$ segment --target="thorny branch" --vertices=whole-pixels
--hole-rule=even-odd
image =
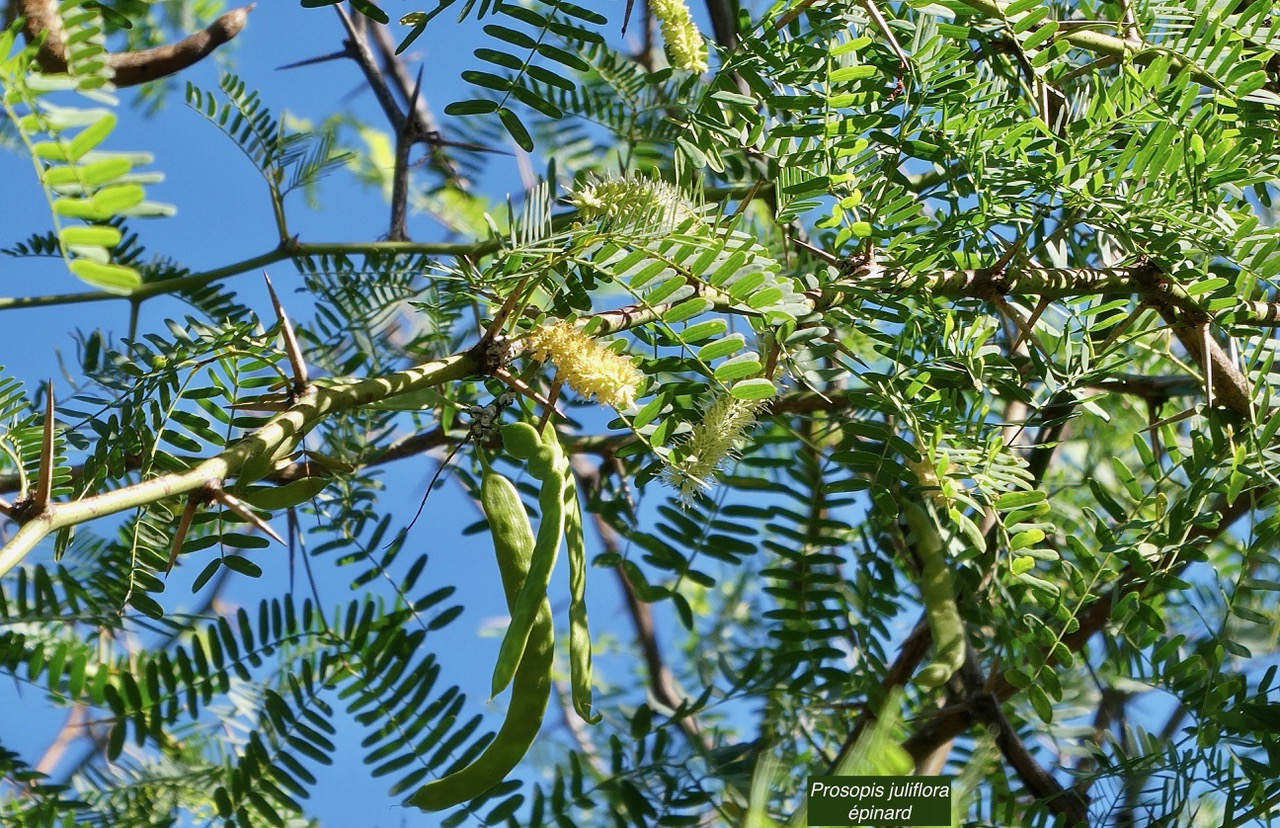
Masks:
[[[222,452],[185,471],[167,474],[115,490],[72,501],[46,504],[39,511],[25,517],[20,528],[0,550],[0,577],[22,561],[41,539],[55,531],[129,509],[219,485],[229,477],[260,479],[289,456],[305,435],[321,421],[334,414],[402,394],[456,380],[480,372],[485,365],[482,355],[468,351],[381,377],[336,381],[323,387],[311,385],[287,409]]]
[[[1001,702],[985,691],[982,670],[974,653],[970,651],[960,673],[969,707],[977,720],[987,724],[994,732],[996,743],[1004,757],[1031,794],[1055,812],[1066,818],[1066,827],[1087,824],[1089,800],[1083,791],[1066,788],[1034,758],[1003,711]]]
[[[468,184],[457,163],[448,153],[446,142],[440,140],[440,130],[424,96],[413,92],[419,87],[410,77],[404,62],[395,52],[395,45],[388,30],[381,26],[374,26],[370,29],[382,63],[384,72],[390,77],[408,107],[407,119],[412,129],[410,134],[426,147],[431,165],[443,174],[448,184],[465,190]]]
[[[371,24],[361,15],[354,19],[339,4],[335,8],[348,34],[345,51],[336,54],[355,59],[392,129],[396,150],[391,203],[392,213],[388,238],[393,241],[408,240],[406,225],[410,167],[409,153],[418,144],[426,146],[432,163],[451,185],[465,189],[466,182],[452,158],[446,152],[434,120],[422,95],[420,71],[417,81],[411,82],[406,67],[397,55],[389,33],[383,27]],[[366,37],[370,31],[383,62],[380,67]],[[394,82],[407,109],[402,110],[393,93],[388,79]]]
[[[1194,396],[1202,392],[1204,387],[1192,376],[1149,377],[1144,375],[1118,374],[1091,387],[1134,396],[1150,402],[1163,402],[1175,397]],[[359,468],[371,468],[410,458],[455,442],[465,436],[462,431],[447,432],[439,427],[409,435],[362,459]],[[776,416],[813,414],[821,412],[832,414],[847,410],[854,404],[846,397],[827,398],[813,391],[795,391],[780,395],[770,407],[770,414]],[[631,433],[562,435],[562,442],[567,453],[610,457],[637,438]],[[332,471],[322,463],[304,459],[276,467],[262,481],[281,485],[310,477],[326,476]],[[1030,445],[1029,466],[1035,476],[1039,463],[1046,463],[1052,452],[1044,447],[1058,444],[1062,423],[1051,433],[1044,430]],[[0,493],[20,491],[22,476],[16,472],[0,473]],[[141,467],[141,457],[126,457],[125,470],[134,471]],[[82,476],[82,466],[72,466],[69,479],[76,482]],[[1067,416],[1065,411],[1052,415],[1056,421]]]

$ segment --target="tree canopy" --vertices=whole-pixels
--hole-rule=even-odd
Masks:
[[[679,1],[453,0],[406,10],[368,0],[301,0],[295,26],[331,25],[333,51],[294,66],[339,59],[377,102],[377,122],[336,98],[327,119],[304,121],[236,64],[239,55],[281,47],[252,39],[254,10],[172,0],[12,0],[0,43],[0,142],[29,162],[48,229],[4,243],[2,312],[17,327],[30,307],[127,307],[118,319],[73,317],[61,378],[33,383],[14,352],[0,376],[0,670],[28,707],[66,716],[43,757],[15,749],[0,729],[0,821],[18,826],[311,825],[318,768],[334,762],[337,727],[358,726],[364,766],[415,824],[804,826],[810,776],[909,773],[953,776],[956,825],[1247,825],[1268,823],[1280,805],[1280,644],[1275,361],[1280,27],[1268,0]],[[117,127],[181,101],[240,151],[274,219],[273,247],[249,250],[229,241],[206,270],[148,248],[183,199],[154,196],[164,171]],[[479,534],[511,616],[493,663],[469,664],[438,652],[438,630],[478,623],[455,593],[449,539]],[[405,513],[388,505],[385,472],[427,454],[440,464],[426,492],[462,491],[484,517]],[[382,235],[322,238],[298,232],[302,216],[330,210],[335,187],[376,187],[388,211]],[[426,65],[417,49],[459,37],[475,41],[463,67]],[[32,291],[23,276],[52,261],[80,286],[68,292]],[[297,582],[262,584],[263,560],[284,544]],[[493,672],[494,705],[459,688],[464,669]],[[619,613],[584,598],[601,581],[622,589]],[[183,81],[183,71],[222,61],[216,88]],[[429,76],[458,73],[466,93],[441,100]],[[71,741],[91,747],[69,768],[53,758]],[[177,300],[182,311],[163,322],[141,310]]]

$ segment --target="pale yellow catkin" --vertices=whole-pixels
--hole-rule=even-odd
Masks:
[[[526,342],[529,352],[538,360],[555,364],[556,377],[582,396],[598,400],[619,410],[631,407],[644,377],[629,357],[611,351],[570,323],[560,322],[531,332]]]
[[[706,44],[693,20],[688,6],[681,0],[651,0],[650,7],[654,15],[661,23],[661,30],[672,64],[679,68],[698,73],[704,72],[708,69]]]
[[[698,494],[710,488],[714,481],[714,475],[726,461],[736,453],[765,402],[756,400],[743,400],[723,393],[705,410],[702,420],[695,424],[692,431],[679,450],[680,457],[667,468],[665,475],[667,482],[678,490],[683,501],[689,502]]]

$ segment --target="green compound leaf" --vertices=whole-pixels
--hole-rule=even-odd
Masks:
[[[743,380],[734,384],[730,393],[736,398],[750,401],[768,399],[775,395],[777,390],[772,381],[762,377]]]

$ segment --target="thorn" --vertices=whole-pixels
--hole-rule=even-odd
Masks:
[[[493,342],[500,332],[522,295],[530,276],[525,276],[508,296],[490,324],[481,341],[486,347],[488,343]]]
[[[735,219],[743,214],[750,206],[764,182],[764,178],[758,178],[746,195],[740,200],[731,217]]]
[[[343,50],[302,60],[276,67],[276,71],[281,71],[295,68],[299,68],[339,59],[354,57],[350,48],[344,48]]]
[[[257,515],[248,504],[215,484],[210,486],[210,492],[212,499],[234,512],[275,540],[282,545],[287,547],[285,540],[264,520]]]
[[[0,514],[11,518],[14,516],[15,508],[9,501],[3,498],[0,498]]]
[[[33,503],[37,511],[43,511],[49,503],[51,496],[54,467],[54,444],[55,410],[53,386],[51,378],[46,384],[47,404],[46,408],[41,450],[40,467],[35,491],[33,497]]]
[[[307,458],[307,462],[314,460],[316,464],[326,470],[342,473],[351,473],[357,470],[357,466],[313,449],[306,449],[305,452]]]
[[[1010,319],[1019,333],[1015,340],[1015,345],[1020,345],[1025,341],[1030,343],[1047,358],[1050,358],[1050,354],[1034,335],[1031,325],[1018,309],[1010,303],[1002,296],[996,295],[993,300],[998,309]],[[1014,352],[1011,347],[1010,353]]]
[[[1026,323],[1026,329],[1019,329],[1018,337],[1010,348],[1010,353],[1016,353],[1019,347],[1033,328],[1035,324],[1043,313],[1049,306],[1052,302],[1052,300],[1042,297]]]
[[[773,25],[773,29],[776,31],[783,29],[796,19],[807,9],[812,6],[815,0],[803,0],[797,6],[777,20]]]
[[[1200,406],[1194,406],[1170,416],[1154,422],[1149,423],[1146,427],[1139,429],[1139,433],[1149,431],[1154,432],[1161,427],[1179,422],[1189,418],[1201,412]]]
[[[287,410],[290,406],[288,399],[278,395],[266,395],[254,399],[242,402],[234,403],[229,407],[233,410],[256,411],[273,411],[277,412]]]
[[[840,267],[846,263],[841,258],[821,248],[815,246],[800,238],[793,237],[789,240],[794,244],[810,253],[810,254],[832,266]]]
[[[1015,256],[1023,250],[1037,224],[1045,215],[1047,211],[1044,207],[1037,209],[1035,219],[1026,227],[992,267],[991,272],[997,274],[1003,273]]]
[[[457,141],[441,138],[438,131],[428,132],[420,141],[435,147],[446,147],[471,151],[509,156],[514,157],[515,153],[507,150],[487,146],[473,142]],[[418,166],[427,163],[432,156],[428,155],[413,163]]]
[[[371,88],[367,82],[358,84],[339,99],[338,104],[345,105],[353,101]]]
[[[558,400],[563,387],[563,382],[557,382],[552,388],[542,416],[537,425],[537,432],[541,434],[555,412],[555,405]]]
[[[188,497],[174,535],[165,572],[167,578],[175,564],[199,505],[199,500],[196,496]]]
[[[553,406],[553,402],[503,367],[494,371],[494,376],[521,394],[532,399],[541,405],[548,408]]]
[[[268,274],[264,270],[263,275],[276,313],[281,323],[286,352],[294,374],[294,393],[301,393],[309,384],[309,377],[301,349],[292,326],[274,289]]]
[[[1122,320],[1114,325],[1106,338],[1103,342],[1097,349],[1097,353],[1101,354],[1107,352],[1115,342],[1133,323],[1147,308],[1145,300],[1139,303],[1135,309]]]
[[[420,94],[423,75],[423,67],[420,65],[412,92],[408,98],[406,111],[411,114],[416,112]],[[418,132],[410,125],[417,124],[417,119],[411,117],[405,119],[406,132]]]

